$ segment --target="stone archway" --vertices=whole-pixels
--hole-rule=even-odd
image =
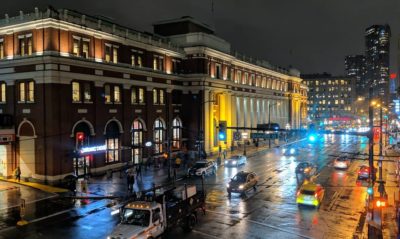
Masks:
[[[19,140],[18,143],[18,152],[17,156],[18,164],[20,168],[21,172],[21,177],[33,177],[36,171],[36,157],[35,144],[36,134],[34,126],[31,122],[25,119],[20,124],[18,127],[17,136]]]

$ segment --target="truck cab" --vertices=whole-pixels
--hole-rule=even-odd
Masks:
[[[146,239],[155,238],[159,236],[164,232],[166,227],[164,211],[161,204],[156,202],[146,202],[136,201],[128,204],[123,207],[120,212],[121,221],[119,225],[115,228],[113,232],[107,239],[122,238],[131,238]]]

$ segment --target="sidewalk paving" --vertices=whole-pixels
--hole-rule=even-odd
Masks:
[[[62,188],[48,185],[32,182],[26,182],[22,180],[18,181],[14,179],[7,179],[3,177],[0,177],[0,180],[9,182],[23,185],[38,189],[42,191],[48,192],[51,193],[64,193],[69,191],[69,190]]]

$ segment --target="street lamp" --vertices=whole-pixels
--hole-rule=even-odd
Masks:
[[[278,103],[270,104],[268,106],[268,129],[270,130],[272,128],[271,125],[271,106],[275,106],[275,105],[279,106],[280,104],[280,102],[276,102]],[[269,148],[271,148],[271,135],[269,135]]]
[[[147,165],[149,165],[149,163],[152,163],[148,161],[151,159],[150,150],[153,145],[152,141],[146,141],[148,142],[144,142],[146,143],[144,144],[147,149],[148,153],[147,151]],[[142,157],[141,164],[143,164],[143,159]]]

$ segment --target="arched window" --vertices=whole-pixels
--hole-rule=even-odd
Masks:
[[[173,136],[172,139],[172,147],[175,149],[180,149],[180,142],[182,137],[181,133],[182,129],[182,123],[180,119],[179,118],[175,118],[172,123]]]
[[[155,150],[154,148],[155,154],[159,154],[163,152],[164,131],[164,126],[163,122],[159,119],[156,119],[155,123],[154,121],[154,144]]]
[[[142,155],[143,137],[143,125],[141,121],[137,120],[135,120],[132,125],[132,130],[131,128],[132,134],[132,161],[134,164],[138,164],[140,159]]]
[[[110,163],[120,161],[120,156],[119,152],[120,148],[120,140],[119,142],[120,131],[117,122],[113,121],[112,121],[108,123],[105,136],[106,138],[105,142],[106,146],[106,163]]]

